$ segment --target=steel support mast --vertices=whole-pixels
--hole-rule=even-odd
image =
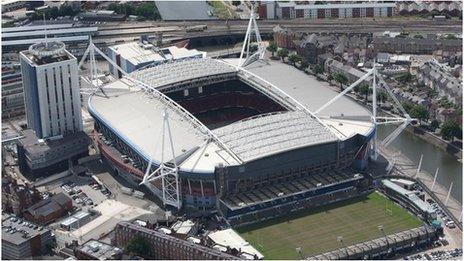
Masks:
[[[318,109],[313,113],[316,115],[353,89],[362,82],[368,79],[368,77],[372,75],[372,111],[371,122],[373,123],[376,133],[378,125],[393,124],[401,123],[402,124],[398,127],[383,140],[381,144],[386,147],[403,131],[412,120],[390,88],[379,73],[375,65],[364,75]],[[387,94],[394,102],[394,106],[400,110],[404,117],[399,116],[393,117],[381,117],[377,116],[377,95],[379,88],[379,86],[386,90]],[[371,146],[373,153],[373,159],[376,160],[378,155],[377,138],[376,134],[372,142]]]
[[[244,41],[241,52],[240,57],[237,68],[242,68],[255,61],[264,57],[265,49],[264,43],[263,43],[256,20],[256,14],[254,10],[254,6],[252,6],[250,15],[250,19],[247,28]],[[257,46],[257,50],[250,54],[250,48],[252,41],[251,39],[253,34],[254,33]]]
[[[151,186],[154,184],[148,184],[161,178],[162,186],[162,196],[164,204],[173,206],[180,210],[181,206],[181,198],[179,186],[178,165],[177,167],[176,156],[174,150],[173,140],[169,122],[169,117],[166,107],[163,113],[163,121],[161,133],[161,162],[159,167],[155,170],[151,172],[152,164],[152,160],[150,160],[142,181],[139,185],[146,185]],[[171,153],[171,161],[165,161],[165,151],[166,137],[169,141],[169,146]]]

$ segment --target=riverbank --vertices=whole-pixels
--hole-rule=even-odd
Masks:
[[[455,157],[459,160],[458,161],[462,162],[462,148],[460,148],[456,146],[450,142],[446,141],[439,137],[423,129],[419,126],[409,125],[405,130],[411,133],[425,141],[430,143],[438,147],[444,151]]]

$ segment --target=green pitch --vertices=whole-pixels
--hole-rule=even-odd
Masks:
[[[311,211],[263,222],[246,227],[238,228],[237,232],[265,256],[265,259],[297,259],[302,258],[295,248],[301,247],[303,258],[339,248],[341,244],[336,238],[342,235],[344,245],[346,246],[376,238],[381,237],[382,233],[377,226],[382,225],[386,234],[393,233],[417,227],[423,224],[420,220],[378,193],[374,192],[366,196],[318,208]]]

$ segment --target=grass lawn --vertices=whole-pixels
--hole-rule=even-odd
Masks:
[[[307,212],[263,222],[246,227],[237,228],[237,232],[265,256],[265,259],[297,259],[301,258],[294,248],[301,247],[303,256],[306,257],[339,248],[342,244],[337,241],[337,237],[342,235],[344,244],[346,246],[376,238],[381,237],[382,233],[377,226],[383,225],[385,233],[389,234],[417,227],[423,224],[420,220],[378,193],[374,192],[366,196],[318,208]]]

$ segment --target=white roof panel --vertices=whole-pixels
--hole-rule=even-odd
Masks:
[[[222,141],[235,153],[244,161],[248,161],[278,153],[294,149],[322,143],[337,141],[337,137],[330,132],[319,122],[305,113],[300,111],[288,111],[286,112],[272,113],[250,118],[213,130]]]
[[[131,76],[155,88],[159,88],[171,84],[191,79],[226,73],[233,73],[236,71],[234,67],[225,63],[219,62],[213,59],[207,58],[201,58],[197,59],[181,60],[163,64],[153,67],[131,73]]]

